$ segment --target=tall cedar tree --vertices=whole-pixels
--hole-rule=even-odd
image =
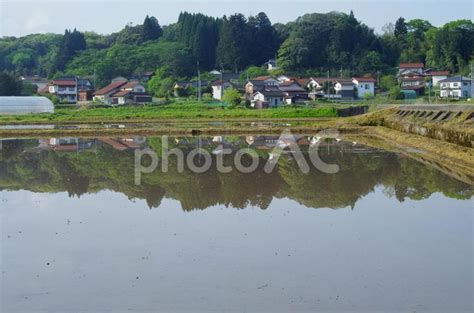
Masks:
[[[163,31],[156,18],[152,16],[150,18],[147,14],[143,23],[142,34],[142,39],[145,43],[145,41],[156,40],[162,36],[163,35]]]
[[[64,35],[59,46],[54,65],[54,71],[60,71],[64,70],[68,62],[80,51],[85,50],[87,45],[85,39],[84,34],[75,29],[71,32],[70,30],[66,30]]]
[[[251,64],[259,66],[270,59],[275,57],[276,53],[281,42],[277,33],[266,14],[261,12],[254,17],[249,17],[248,24],[250,28],[250,36],[249,40],[251,44],[248,46],[250,59]]]
[[[250,64],[249,59],[249,49],[247,48],[250,44],[246,18],[241,14],[234,14],[228,18],[224,17],[220,32],[220,37],[217,49],[217,59],[218,65],[222,65],[225,69],[240,70]]]
[[[201,69],[206,70],[214,68],[216,61],[216,53],[217,43],[219,39],[219,20],[201,14],[193,14],[184,12],[180,14],[178,21],[179,28],[178,35],[178,40],[190,47],[195,61],[199,61]]]

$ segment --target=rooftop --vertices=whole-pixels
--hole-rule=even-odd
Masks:
[[[374,78],[370,77],[353,77],[353,80],[357,80],[359,82],[370,82],[374,83],[377,81]]]
[[[138,85],[142,85],[137,81],[132,81],[134,82],[129,82],[122,86],[121,85],[121,89],[131,89]]]
[[[117,82],[113,82],[99,90],[94,93],[96,95],[104,95],[113,91],[119,88],[127,83],[127,81],[115,81]]]
[[[255,78],[254,79],[254,80],[259,81],[263,81],[268,79],[272,79],[272,77],[270,76],[259,76]]]
[[[133,92],[130,90],[121,90],[111,95],[111,97],[122,97],[127,95]]]
[[[422,63],[400,63],[399,66],[399,68],[424,68],[424,64]]]
[[[282,91],[260,91],[256,93],[260,93],[262,94],[266,97],[282,97],[286,96],[286,93]]]
[[[451,77],[441,80],[440,83],[447,82],[461,82],[466,81],[470,82],[471,80],[471,79],[467,77],[457,76],[453,76],[455,77]]]
[[[430,71],[425,74],[428,76],[446,76],[450,74],[450,71]]]
[[[53,80],[52,83],[54,85],[60,86],[75,87],[76,85],[76,81],[74,80],[70,80],[61,79],[57,80]]]

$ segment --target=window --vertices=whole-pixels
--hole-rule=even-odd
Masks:
[[[367,90],[371,89],[370,88],[369,84],[365,84],[365,89]]]
[[[468,86],[468,83],[466,82],[463,83],[464,86]]]

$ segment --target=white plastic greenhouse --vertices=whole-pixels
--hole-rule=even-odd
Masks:
[[[54,105],[48,98],[44,97],[32,97],[10,96],[0,96],[0,114],[18,114],[41,113],[54,113]]]

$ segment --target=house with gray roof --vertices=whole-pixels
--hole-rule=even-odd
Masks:
[[[455,77],[450,77],[439,82],[440,86],[440,98],[452,98],[456,99],[465,98],[471,98],[473,89],[472,82],[471,78],[459,76],[453,76]]]

